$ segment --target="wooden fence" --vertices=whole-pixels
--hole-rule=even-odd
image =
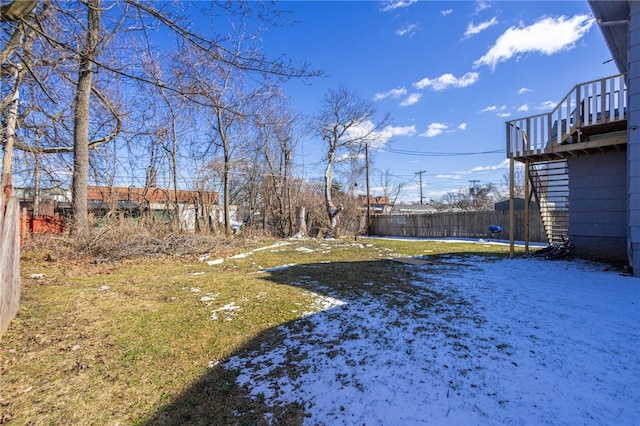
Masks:
[[[509,211],[467,211],[465,212],[446,212],[422,214],[380,215],[371,216],[371,223],[370,234],[382,236],[417,237],[444,238],[486,238],[490,237],[489,226],[501,226],[502,228],[499,238],[503,240],[509,240]],[[538,211],[531,211],[529,217],[529,241],[534,242],[546,242],[547,240]],[[524,241],[524,211],[515,211],[515,225],[514,240],[519,241]]]
[[[20,270],[19,266],[20,254],[20,232],[19,203],[16,197],[10,197],[0,194],[0,233],[1,237],[0,244],[0,338],[4,333],[17,312],[20,296]]]

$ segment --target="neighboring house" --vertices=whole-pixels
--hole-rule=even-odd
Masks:
[[[640,14],[640,1],[589,1],[591,8],[621,74],[576,85],[552,112],[523,118],[507,122],[507,155],[511,160],[524,163],[533,198],[537,201],[549,242],[558,241],[565,235],[576,245],[575,252],[577,256],[620,262],[631,265],[636,276],[640,276]]]
[[[197,229],[196,223],[211,223],[211,221],[224,222],[224,215],[221,207],[218,203],[219,199],[218,193],[213,191],[173,190],[160,188],[153,186],[144,188],[134,187],[122,187],[88,186],[87,191],[87,198],[90,211],[97,215],[103,215],[109,212],[120,212],[126,216],[136,216],[145,211],[156,217],[166,217],[172,215],[177,202],[181,228],[187,231],[193,231]],[[236,223],[237,207],[232,205],[231,212],[231,222]]]
[[[357,198],[364,212],[369,206],[371,214],[386,214],[390,213],[393,206],[390,202],[389,198],[385,196],[369,196],[369,203],[367,203],[367,195],[362,195]]]
[[[494,203],[494,211],[508,211],[510,207],[510,200],[504,200]],[[514,197],[514,209],[517,211],[523,211],[525,208],[525,201],[523,197]],[[532,199],[529,204],[529,209],[532,211],[538,209],[537,204]]]
[[[64,218],[58,214],[57,208],[60,203],[65,203],[66,197],[65,191],[55,188],[45,188],[37,191],[33,188],[14,188],[14,194],[18,199],[20,204],[21,234],[21,238],[25,238],[27,233],[36,234],[55,234],[64,233],[66,228],[66,223]]]
[[[36,198],[36,190],[33,188],[17,187],[14,190],[14,194],[19,200],[21,209],[26,209],[29,214],[52,216],[56,214],[56,209],[59,204],[67,202],[67,192],[57,188],[43,188],[38,191],[38,195]]]
[[[218,193],[210,191],[170,190],[153,187],[144,188],[134,187],[118,187],[96,186],[87,186],[87,199],[89,203],[97,206],[104,204],[107,208],[138,209],[141,207],[150,209],[152,211],[159,211],[170,209],[172,205],[197,205],[201,204],[209,206],[218,205]]]
[[[87,193],[88,210],[92,218],[99,219],[110,213],[125,217],[137,217],[144,212],[156,218],[168,218],[174,213],[176,202],[178,206],[181,228],[187,231],[196,231],[196,223],[224,222],[224,214],[222,206],[218,205],[219,199],[218,193],[214,191],[168,190],[153,186],[145,188],[129,187],[87,186]],[[16,188],[15,193],[19,197],[21,205],[31,214],[35,206],[34,200],[38,199],[38,210],[40,215],[51,215],[58,214],[68,217],[72,216],[71,200],[71,192],[52,189],[40,189],[38,197],[35,197],[35,190],[31,188]],[[237,224],[237,206],[230,206],[231,222],[234,228]]]
[[[420,214],[431,213],[435,213],[438,211],[434,207],[430,205],[410,204],[395,204],[392,209],[392,213],[403,214]]]

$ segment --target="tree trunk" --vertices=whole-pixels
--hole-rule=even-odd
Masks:
[[[301,238],[306,236],[306,228],[307,230],[306,221],[306,211],[304,207],[296,207],[296,221],[294,238]]]
[[[0,8],[0,21],[5,22],[17,22],[23,19],[30,13],[35,9],[38,4],[38,0],[15,0],[7,4],[2,5]]]
[[[173,213],[175,228],[179,233],[182,232],[182,227],[180,209],[180,204],[178,194],[177,159],[177,134],[175,128],[175,117],[172,109],[172,138],[171,161],[172,169],[173,185],[174,197],[173,201],[174,215]]]
[[[11,100],[7,109],[7,113],[5,117],[5,131],[4,152],[2,176],[11,175],[12,169],[12,162],[13,146],[15,138],[15,133],[18,115],[19,89],[16,87],[11,97]],[[16,68],[14,74],[14,78],[18,79],[18,70]]]
[[[89,234],[87,192],[89,157],[89,137],[90,103],[93,69],[100,31],[100,0],[88,0],[87,29],[85,44],[82,49],[79,65],[79,74],[76,89],[74,119],[74,164],[72,190],[73,213],[74,217],[72,231],[81,243],[87,239]]]
[[[223,184],[224,207],[225,229],[225,234],[227,237],[231,236],[232,232],[230,220],[230,210],[229,189],[230,159],[228,142],[225,137],[223,144],[224,157]]]
[[[34,152],[34,184],[33,209],[33,215],[35,216],[40,215],[40,175],[39,154]]]
[[[332,186],[332,168],[334,161],[335,150],[329,150],[327,167],[325,171],[325,205],[329,221],[329,231],[325,238],[334,238],[337,225],[337,220],[340,213],[343,209],[342,204],[336,207],[332,200],[331,188]]]

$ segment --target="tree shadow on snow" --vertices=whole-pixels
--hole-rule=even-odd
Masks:
[[[458,253],[453,257],[435,258],[424,263],[403,263],[386,259],[367,261],[302,264],[264,272],[260,277],[278,284],[297,287],[334,300],[345,300],[374,299],[391,309],[399,309],[398,303],[402,303],[395,295],[414,291],[417,278],[426,285],[421,286],[422,309],[427,309],[445,296],[434,291],[428,290],[429,273],[437,273],[444,268],[455,268],[467,267],[459,259],[476,253]],[[262,398],[249,397],[249,390],[237,385],[236,378],[241,370],[226,370],[222,363],[213,367],[190,387],[140,424],[149,425],[259,425],[263,424],[300,425],[306,416],[302,404],[292,403],[277,407],[268,406]],[[285,337],[287,330],[300,329],[310,317],[306,316],[268,329],[255,336],[232,355],[251,356],[279,346]],[[324,316],[337,307],[322,311]],[[290,371],[280,371],[281,374],[296,374]],[[286,370],[290,364],[285,363],[282,368]]]

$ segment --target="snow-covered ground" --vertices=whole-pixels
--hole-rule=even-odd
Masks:
[[[305,407],[307,425],[503,425],[517,424],[574,425],[640,425],[640,279],[602,270],[602,265],[578,261],[566,262],[524,258],[489,262],[481,258],[450,259],[452,264],[422,266],[404,265],[417,273],[410,292],[391,285],[384,291],[350,297],[331,293],[319,283],[304,282],[306,289],[314,286],[324,309],[280,330],[286,335],[279,346],[243,357],[232,357],[224,367],[240,369],[239,382],[249,388],[254,396],[262,395],[268,407],[297,401]]]

